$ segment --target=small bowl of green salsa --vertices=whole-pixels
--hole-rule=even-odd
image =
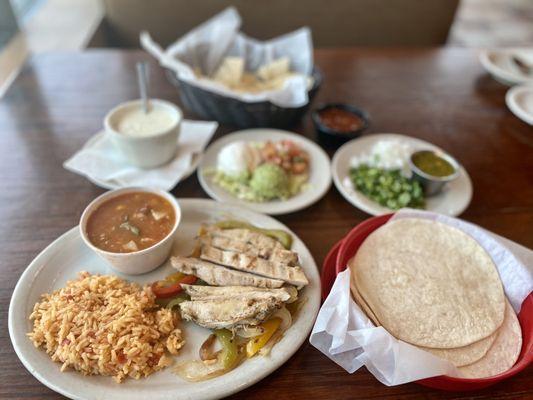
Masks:
[[[442,190],[445,184],[456,179],[459,173],[459,165],[457,161],[449,155],[439,151],[425,150],[421,150],[413,153],[410,157],[410,166],[413,173],[413,178],[419,181],[424,189],[425,196],[437,195]]]

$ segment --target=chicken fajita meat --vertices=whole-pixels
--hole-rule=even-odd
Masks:
[[[292,286],[287,286],[277,289],[258,288],[247,286],[233,286],[219,287],[196,285],[181,284],[182,288],[189,296],[191,300],[224,300],[230,298],[261,299],[274,298],[287,303],[292,303],[297,299],[298,291]]]
[[[244,253],[240,253],[235,251],[223,250],[210,246],[202,246],[201,251],[200,258],[207,261],[218,264],[238,270],[251,273],[268,278],[282,280],[290,284],[300,288],[308,284],[308,280],[300,266],[291,266],[282,263],[269,261],[262,258]]]
[[[285,282],[281,280],[268,278],[235,270],[195,258],[191,257],[185,257],[177,256],[171,258],[171,265],[180,272],[190,275],[194,275],[210,285],[219,286],[250,286],[264,288],[280,288]]]
[[[204,246],[210,246],[218,249],[238,252],[262,258],[273,262],[285,264],[290,266],[294,266],[298,265],[298,257],[296,253],[286,249],[281,246],[277,246],[268,248],[263,248],[255,246],[254,244],[229,237],[209,233],[201,236],[201,244]]]
[[[201,326],[212,329],[220,329],[224,328],[231,329],[243,326],[256,326],[262,322],[275,310],[281,308],[284,302],[280,299],[273,296],[272,297],[262,298],[230,297],[222,301],[219,299],[184,301],[180,305],[181,316],[186,320],[191,320]]]

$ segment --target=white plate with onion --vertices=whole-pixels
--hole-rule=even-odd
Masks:
[[[260,227],[285,230],[293,236],[292,250],[298,253],[302,267],[310,282],[300,294],[306,301],[282,338],[273,348],[269,356],[257,356],[246,360],[236,368],[219,377],[199,382],[187,382],[172,372],[172,366],[139,380],[127,379],[119,385],[109,376],[85,376],[72,370],[60,372],[61,364],[53,362],[44,350],[35,348],[26,334],[31,331],[32,323],[28,318],[34,306],[42,294],[51,292],[65,286],[66,282],[75,278],[80,271],[87,271],[92,274],[114,274],[125,280],[146,284],[162,279],[174,271],[168,262],[150,273],[139,275],[123,275],[114,270],[84,243],[78,227],[73,228],[54,241],[35,258],[20,277],[12,296],[9,311],[9,332],[16,353],[28,371],[47,387],[72,399],[89,400],[107,398],[118,400],[129,400],[212,399],[225,397],[241,390],[259,381],[282,365],[297,351],[307,338],[311,330],[320,305],[320,280],[317,267],[309,251],[301,240],[284,225],[270,217],[237,207],[203,199],[179,199],[182,216],[175,238],[173,254],[187,255],[192,251],[200,224],[227,219],[238,219]],[[211,331],[189,322],[182,322],[180,327],[184,332],[186,343],[175,358],[175,362],[198,359],[198,350]]]
[[[273,215],[285,214],[297,211],[305,208],[320,200],[326,193],[331,185],[331,179],[330,159],[323,149],[315,143],[301,135],[286,131],[274,129],[259,128],[239,131],[225,136],[210,145],[203,156],[197,171],[199,181],[202,187],[210,197],[218,201],[236,204],[258,212]],[[278,199],[260,202],[245,200],[236,196],[222,187],[214,181],[214,174],[219,166],[219,154],[227,145],[239,142],[252,143],[265,143],[269,141],[275,143],[283,141],[289,141],[295,144],[309,155],[309,169],[308,180],[299,192],[285,199]]]
[[[350,183],[349,172],[355,158],[366,157],[378,142],[393,141],[402,145],[404,150],[386,156],[390,158],[389,164],[399,167],[408,168],[407,163],[408,154],[418,150],[430,150],[446,154],[442,149],[428,142],[415,138],[403,135],[391,133],[384,133],[365,136],[348,142],[339,148],[332,159],[332,171],[334,184],[343,197],[354,206],[363,211],[374,216],[390,213],[396,211],[379,204],[354,188]],[[463,167],[459,165],[457,178],[447,184],[439,194],[425,198],[425,210],[452,216],[460,215],[468,206],[472,198],[472,183],[468,174]],[[403,158],[401,162],[393,158]]]

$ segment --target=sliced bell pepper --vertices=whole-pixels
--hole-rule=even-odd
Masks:
[[[222,346],[222,350],[219,354],[219,359],[222,363],[225,370],[230,370],[235,365],[239,358],[238,353],[238,349],[237,345],[234,340],[232,332],[226,329],[219,329],[214,331],[214,333]]]
[[[170,300],[166,306],[166,308],[170,309],[171,310],[175,307],[176,307],[181,303],[188,300],[188,298],[182,294],[181,294],[176,297]]]
[[[246,348],[246,354],[248,358],[254,356],[270,339],[279,327],[282,321],[281,318],[272,318],[259,325],[263,330],[262,334],[258,336],[253,338],[247,343]]]
[[[228,220],[224,221],[219,221],[214,225],[222,229],[248,229],[256,232],[261,233],[274,239],[280,242],[286,249],[290,249],[292,245],[293,238],[290,234],[282,230],[274,229],[268,229],[260,228],[245,222],[236,220]]]
[[[181,274],[181,277],[176,274],[174,274],[161,281],[157,281],[153,283],[151,287],[154,294],[157,298],[167,298],[172,297],[179,293],[182,289],[181,284],[192,284],[196,282],[197,277],[190,275],[185,275]]]

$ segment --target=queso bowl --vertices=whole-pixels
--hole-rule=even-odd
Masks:
[[[446,376],[439,376],[423,379],[415,382],[421,385],[433,388],[450,391],[466,391],[482,389],[514,376],[531,364],[533,360],[533,294],[529,294],[522,304],[521,310],[518,317],[522,330],[522,337],[523,341],[520,355],[514,366],[501,374],[485,378],[475,379],[458,378]],[[355,254],[365,239],[375,230],[386,223],[395,214],[388,214],[367,219],[359,224],[349,232],[347,236],[332,249],[326,258],[322,269],[323,298],[327,297],[335,280],[336,275],[345,270],[348,262]]]
[[[168,115],[172,116],[174,122],[171,126],[155,134],[144,136],[129,136],[119,132],[118,125],[120,120],[129,112],[136,109],[141,109],[142,105],[142,100],[135,100],[122,103],[111,110],[106,116],[104,120],[104,127],[106,132],[110,137],[116,148],[128,163],[134,166],[145,169],[155,168],[168,162],[176,156],[177,145],[181,124],[183,117],[182,111],[176,106],[170,102],[158,99],[150,99],[150,107],[156,107],[164,110]]]
[[[81,237],[87,246],[107,262],[112,268],[121,273],[135,275],[146,273],[151,271],[163,264],[170,254],[174,240],[174,236],[181,220],[181,209],[176,199],[169,193],[161,190],[141,187],[130,187],[107,192],[94,199],[86,208],[82,214],[79,225]],[[143,192],[152,193],[161,197],[168,201],[174,209],[175,215],[175,222],[169,234],[160,241],[145,249],[128,253],[116,253],[103,250],[93,245],[89,239],[87,233],[87,222],[92,213],[102,204],[108,200],[121,195],[134,192]]]

